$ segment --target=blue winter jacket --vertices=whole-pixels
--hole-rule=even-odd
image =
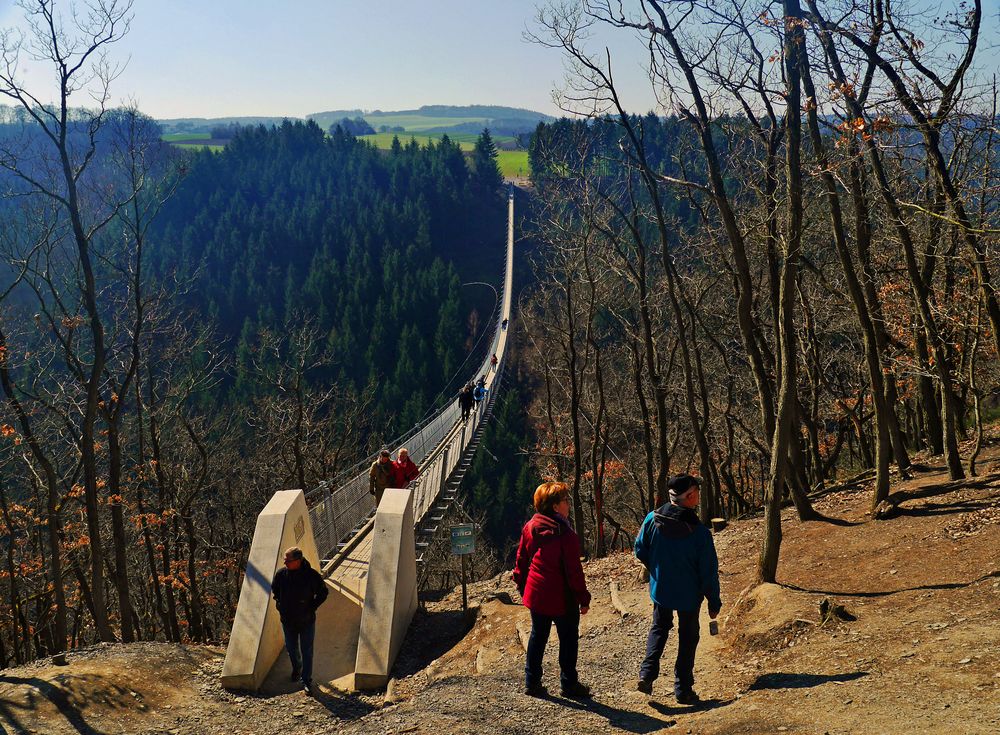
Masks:
[[[660,606],[674,610],[693,611],[698,609],[703,599],[708,599],[709,611],[721,609],[718,560],[711,533],[700,521],[693,510],[667,503],[646,516],[635,542],[635,555],[650,571],[650,598]]]

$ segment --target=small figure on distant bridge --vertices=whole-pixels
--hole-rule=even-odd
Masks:
[[[490,366],[491,370],[496,371],[498,363],[498,356],[494,353],[491,358],[490,362]]]
[[[577,671],[580,615],[588,613],[591,599],[580,560],[580,541],[569,522],[570,498],[568,484],[560,482],[545,482],[536,489],[533,499],[537,512],[523,528],[512,576],[525,605],[531,612],[532,626],[526,653],[525,694],[535,697],[545,697],[548,691],[542,684],[542,665],[544,652],[553,622],[558,633],[561,694],[573,698],[588,698],[591,690],[579,681]]]
[[[369,474],[370,482],[370,493],[375,496],[376,509],[380,503],[384,490],[394,485],[394,472],[389,450],[383,447],[378,458],[371,466]]]
[[[506,319],[503,319],[501,325],[502,331],[506,331],[508,324],[508,319],[504,318]]]
[[[646,515],[635,543],[635,555],[650,572],[650,594],[653,604],[652,626],[648,635],[646,656],[640,668],[637,690],[651,695],[653,683],[659,674],[660,660],[676,610],[678,625],[678,650],[674,670],[674,694],[679,704],[696,704],[701,700],[693,690],[694,678],[693,671],[699,636],[699,612],[702,600],[707,598],[709,615],[714,621],[721,608],[718,560],[711,533],[700,521],[695,509],[700,502],[699,479],[686,474],[679,474],[668,479],[669,502]]]
[[[313,650],[315,634],[316,611],[327,598],[328,590],[321,576],[304,557],[301,548],[293,546],[285,551],[283,568],[278,570],[274,576],[271,588],[280,617],[286,649],[292,664],[291,681],[301,680],[306,694],[312,696],[314,692],[312,682]]]
[[[467,420],[475,403],[473,393],[474,389],[470,382],[463,387],[458,396],[459,405],[461,409],[461,417],[463,421]]]
[[[393,463],[394,483],[392,486],[398,488],[406,488],[418,476],[419,471],[416,465],[409,456],[408,449],[404,448],[399,448],[397,456],[397,460]]]
[[[485,386],[485,376],[481,376],[473,391],[473,396],[477,410],[485,399],[488,390]]]

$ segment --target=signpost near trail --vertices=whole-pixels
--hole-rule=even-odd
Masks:
[[[466,556],[475,552],[475,525],[470,523],[451,525],[451,545],[452,553],[461,556],[462,568],[462,588],[463,614],[468,615],[467,580],[467,569]]]

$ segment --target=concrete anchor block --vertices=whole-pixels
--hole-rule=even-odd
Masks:
[[[390,672],[417,607],[416,562],[413,516],[413,497],[409,489],[386,489],[375,519],[367,584],[361,618],[355,670],[355,687],[359,689],[379,689],[387,684]]]
[[[318,567],[319,561],[304,493],[300,490],[277,491],[258,517],[221,678],[222,685],[228,689],[257,690],[280,654],[284,644],[278,613],[271,595],[271,580],[283,561],[284,549],[293,546],[301,547],[305,557],[314,567]]]

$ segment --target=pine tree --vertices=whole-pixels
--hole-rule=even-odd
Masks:
[[[498,163],[498,152],[488,128],[484,130],[477,139],[472,157],[476,184],[484,192],[493,193],[497,192],[504,181]]]

